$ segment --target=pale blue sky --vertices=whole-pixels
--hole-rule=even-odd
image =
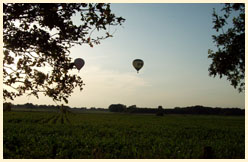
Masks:
[[[136,104],[139,107],[157,107],[161,105],[165,108],[172,108],[178,106],[185,106],[200,105],[216,107],[245,107],[245,97],[244,93],[240,93],[230,85],[226,78],[219,79],[219,77],[214,78],[208,76],[208,68],[211,62],[208,58],[207,50],[216,48],[211,37],[215,32],[212,28],[212,14],[213,8],[220,9],[221,4],[111,4],[112,11],[118,16],[122,16],[126,20],[122,27],[111,27],[109,31],[114,32],[114,37],[102,41],[101,44],[92,48],[87,45],[79,46],[74,47],[71,52],[73,58],[82,57],[85,61],[85,65],[79,74],[76,70],[73,73],[80,75],[86,84],[83,91],[76,89],[74,94],[69,98],[69,106],[82,107],[100,107],[107,108],[110,104],[121,103],[128,106]],[[21,103],[32,102],[35,104],[55,104],[50,98],[42,97],[39,100],[34,97],[23,97],[15,99],[15,103]],[[138,75],[132,65],[132,60],[137,59],[144,59],[144,66]]]

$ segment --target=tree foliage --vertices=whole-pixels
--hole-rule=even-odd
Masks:
[[[164,111],[162,106],[158,106],[158,109],[156,115],[159,116],[163,116],[164,115]]]
[[[238,88],[239,92],[244,91],[245,87],[245,4],[241,3],[237,3],[233,4],[228,3],[227,5],[226,3],[222,9],[224,13],[222,16],[218,15],[214,9],[213,16],[213,22],[215,31],[221,34],[217,35],[212,35],[213,39],[217,47],[217,51],[210,50],[208,51],[209,55],[208,57],[212,59],[212,62],[209,68],[209,75],[214,76],[219,75],[221,79],[223,75],[227,77],[227,80],[229,80],[234,88]],[[228,18],[232,17],[232,25],[228,26]],[[224,27],[230,27],[225,31]]]
[[[111,104],[108,109],[109,109],[110,112],[124,112],[126,110],[126,106],[122,104]]]
[[[75,87],[79,87],[81,91],[84,84],[81,77],[69,74],[74,65],[70,56],[70,48],[75,45],[89,44],[92,48],[94,44],[100,44],[100,41],[112,36],[109,32],[109,26],[121,25],[126,20],[121,17],[117,17],[111,12],[110,5],[101,3],[96,4],[76,3],[71,4],[67,3],[43,3],[39,4],[31,3],[7,3],[3,5],[3,40],[4,44],[3,49],[4,56],[3,63],[3,82],[5,86],[3,90],[3,96],[5,100],[8,98],[13,100],[16,97],[24,94],[33,95],[38,98],[40,92],[50,97],[55,101],[63,101],[68,102],[68,98]],[[81,24],[77,25],[71,20],[78,12],[81,16]],[[95,30],[101,31],[105,31],[102,36],[93,37],[92,34]],[[43,68],[51,69],[47,73]]]

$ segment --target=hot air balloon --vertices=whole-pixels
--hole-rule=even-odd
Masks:
[[[133,65],[136,70],[137,70],[137,74],[141,68],[142,68],[144,64],[143,60],[139,59],[135,59],[133,62]]]
[[[84,65],[85,63],[83,59],[79,58],[78,58],[74,60],[74,63],[76,67],[78,70],[79,72],[80,70]]]

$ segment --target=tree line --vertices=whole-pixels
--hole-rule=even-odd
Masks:
[[[3,105],[4,110],[6,109],[11,110],[11,108],[18,109],[18,108],[23,109],[46,109],[53,110],[51,109],[59,110],[61,107],[61,105],[39,105],[31,103],[19,104],[13,104],[10,102],[4,102]],[[63,105],[64,110],[65,109],[69,109],[84,110],[107,110],[103,108],[97,108],[93,107],[89,108],[83,107],[72,107],[65,105]]]
[[[93,107],[89,108],[83,107],[79,108],[63,105],[64,109],[69,109],[80,110],[85,111],[83,110],[107,111],[111,112],[130,113],[138,113],[151,114],[155,114],[159,116],[163,116],[165,114],[189,114],[210,115],[245,115],[245,110],[240,108],[226,108],[214,107],[216,108],[211,107],[207,107],[199,105],[193,106],[184,107],[166,108],[161,107],[163,106],[158,106],[158,108],[144,108],[138,107],[135,105],[127,106],[123,104],[112,104],[107,108],[109,109],[101,108],[97,108]],[[15,105],[8,102],[4,102],[6,103],[3,103],[3,107],[4,111],[10,111],[12,107],[13,108],[37,109],[47,109],[52,110],[50,109],[55,109],[59,110],[61,107],[61,105],[37,105],[30,103],[21,104],[17,104]]]
[[[134,105],[127,107],[126,105],[120,104],[113,104],[109,106],[109,111],[111,112],[115,112],[134,113],[139,113],[156,114],[160,116],[164,114],[191,114],[210,115],[245,115],[245,111],[244,109],[236,108],[226,108],[214,107],[216,108],[211,107],[207,107],[199,105],[186,107],[165,108],[162,108],[162,106],[160,106],[157,108],[139,108]]]

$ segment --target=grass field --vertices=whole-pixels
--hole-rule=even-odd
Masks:
[[[178,115],[167,115],[160,117],[153,115],[122,114],[104,113],[83,113],[79,114],[73,113],[69,113],[65,114],[53,112],[4,112],[3,117],[3,153],[4,159],[13,158],[40,158],[44,159],[49,158],[83,159],[90,158],[131,159],[135,158],[154,159],[169,158],[167,159],[203,158],[204,148],[211,147],[211,158],[224,159],[234,158],[245,159],[245,117],[223,116]]]

